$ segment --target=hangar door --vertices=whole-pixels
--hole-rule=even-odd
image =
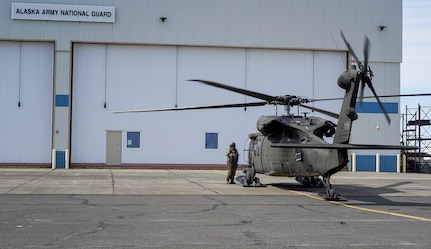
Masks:
[[[257,119],[263,114],[273,115],[277,112],[273,106],[262,107],[174,112],[140,113],[114,114],[113,111],[124,110],[162,108],[247,102],[257,102],[257,99],[187,81],[191,79],[207,79],[276,96],[288,94],[318,98],[341,97],[344,92],[335,84],[338,76],[345,68],[345,53],[263,49],[197,47],[130,45],[80,44],[73,45],[72,119],[71,164],[84,163],[109,164],[108,148],[110,131],[119,131],[121,136],[121,154],[115,157],[121,159],[121,164],[225,164],[225,147],[235,140],[241,152],[240,163],[244,163],[243,150],[244,143],[250,133],[255,132]],[[206,141],[209,133],[218,143],[207,149]],[[339,112],[339,105],[327,106],[330,111]]]
[[[51,160],[52,97],[53,91],[53,59],[54,43],[28,42],[0,42],[0,128],[0,164],[3,163],[11,164],[16,163],[38,163],[49,164]]]

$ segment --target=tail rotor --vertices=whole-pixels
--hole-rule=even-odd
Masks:
[[[357,77],[360,77],[360,82],[361,86],[360,93],[360,105],[362,106],[363,97],[364,91],[366,84],[372,92],[384,114],[387,121],[390,125],[390,118],[374,88],[372,81],[373,73],[369,65],[369,57],[370,43],[369,38],[365,35],[364,47],[363,51],[364,57],[364,64],[361,63],[350,44],[347,40],[343,32],[341,30],[341,35],[349,51],[356,61],[358,65],[359,69]]]

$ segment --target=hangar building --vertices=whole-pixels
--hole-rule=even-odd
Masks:
[[[304,96],[313,99],[343,97],[343,90],[336,85],[337,77],[350,65],[350,56],[340,34],[342,30],[361,59],[365,34],[371,40],[370,63],[375,75],[373,82],[379,95],[397,95],[400,90],[400,65],[402,58],[402,0],[282,0],[89,0],[85,1],[63,0],[5,0],[0,3],[0,165],[54,165],[58,168],[76,165],[108,165],[195,164],[220,165],[225,163],[225,150],[232,140],[237,143],[240,153],[240,164],[246,164],[245,150],[248,134],[255,132],[258,116],[283,112],[272,106],[249,108],[142,113],[113,114],[113,111],[183,106],[212,105],[258,101],[253,98],[188,81],[190,79],[206,79],[275,96],[284,95]],[[354,122],[351,142],[367,144],[399,144],[399,98],[384,98],[384,103],[392,120],[389,126],[374,99],[367,99],[365,105],[357,110],[360,118]],[[358,170],[373,170],[376,151],[357,151]],[[383,170],[392,171],[396,163],[396,151],[379,151]],[[321,101],[312,105],[339,113],[341,101]],[[296,114],[310,110],[293,108]],[[372,95],[367,88],[364,95]]]

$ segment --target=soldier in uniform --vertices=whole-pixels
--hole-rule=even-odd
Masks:
[[[234,142],[232,142],[229,147],[226,151],[227,161],[228,172],[227,179],[227,183],[230,184],[235,184],[234,179],[237,167],[237,165],[239,154],[236,148],[236,146]]]

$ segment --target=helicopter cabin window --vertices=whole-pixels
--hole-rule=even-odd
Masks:
[[[218,149],[218,133],[205,133],[205,149]]]
[[[140,148],[140,132],[127,132],[127,148]]]

